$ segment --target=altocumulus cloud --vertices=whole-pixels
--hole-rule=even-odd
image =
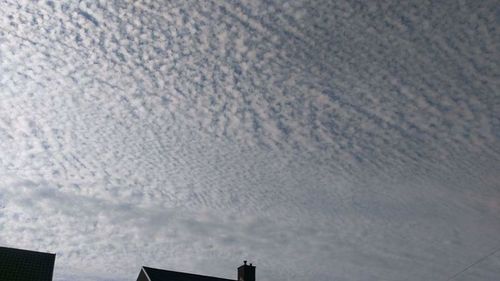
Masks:
[[[500,246],[500,177],[497,172],[500,162],[500,72],[497,4],[493,1],[352,3],[348,1],[71,1],[18,1],[0,1],[0,244],[57,252],[56,280],[134,280],[141,264],[233,278],[232,270],[244,257],[258,263],[258,280],[444,280]],[[495,254],[455,279],[479,281],[491,280],[500,275],[499,255]]]

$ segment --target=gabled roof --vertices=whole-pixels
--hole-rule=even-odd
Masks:
[[[37,252],[33,251],[10,248],[4,247],[0,247],[0,280],[11,281],[52,281],[55,258],[55,254]]]
[[[235,280],[219,278],[215,277],[199,275],[195,274],[179,272],[165,270],[152,268],[143,266],[140,274],[138,280],[141,281],[144,279],[147,279],[143,281],[235,281]]]

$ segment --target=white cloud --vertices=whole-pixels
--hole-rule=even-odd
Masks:
[[[259,280],[443,280],[498,246],[500,205],[497,170],[500,160],[498,102],[498,67],[489,60],[496,44],[494,35],[494,1],[484,1],[470,7],[423,4],[407,5],[295,2],[291,3],[162,1],[109,2],[105,1],[57,2],[20,1],[16,4],[0,1],[0,244],[57,252],[56,280],[133,280],[142,264],[232,278],[241,259],[247,258],[257,263]],[[493,256],[460,278],[485,281],[498,274],[495,265],[498,256]]]

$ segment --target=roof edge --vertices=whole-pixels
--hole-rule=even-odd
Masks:
[[[145,266],[142,266],[141,269],[142,273],[143,271],[145,275],[148,280],[151,281],[151,279],[148,274],[146,270],[145,271]]]
[[[21,248],[17,248],[4,246],[0,246],[0,248],[4,248],[8,249],[24,251],[38,253],[51,255],[56,256],[56,253],[49,252],[45,252],[32,250]]]
[[[195,276],[205,277],[218,279],[226,281],[237,281],[234,279],[228,279],[214,276],[197,274],[193,273],[184,272],[178,271],[174,271],[163,269],[151,267],[146,266],[142,266],[142,270],[144,270],[149,280],[150,281],[151,281],[148,274],[147,273],[147,268],[149,268],[155,270],[165,271],[179,273],[188,275]]]

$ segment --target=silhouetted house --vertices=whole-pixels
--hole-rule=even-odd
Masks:
[[[55,254],[37,252],[33,251],[10,248],[4,247],[0,247],[0,281],[51,281],[53,276],[53,272],[55,260]]]
[[[235,281],[235,280],[206,276],[188,273],[178,272],[159,269],[152,268],[143,266],[139,275],[136,281]],[[255,281],[255,267],[251,264],[247,265],[245,260],[244,264],[238,268],[238,281]]]

